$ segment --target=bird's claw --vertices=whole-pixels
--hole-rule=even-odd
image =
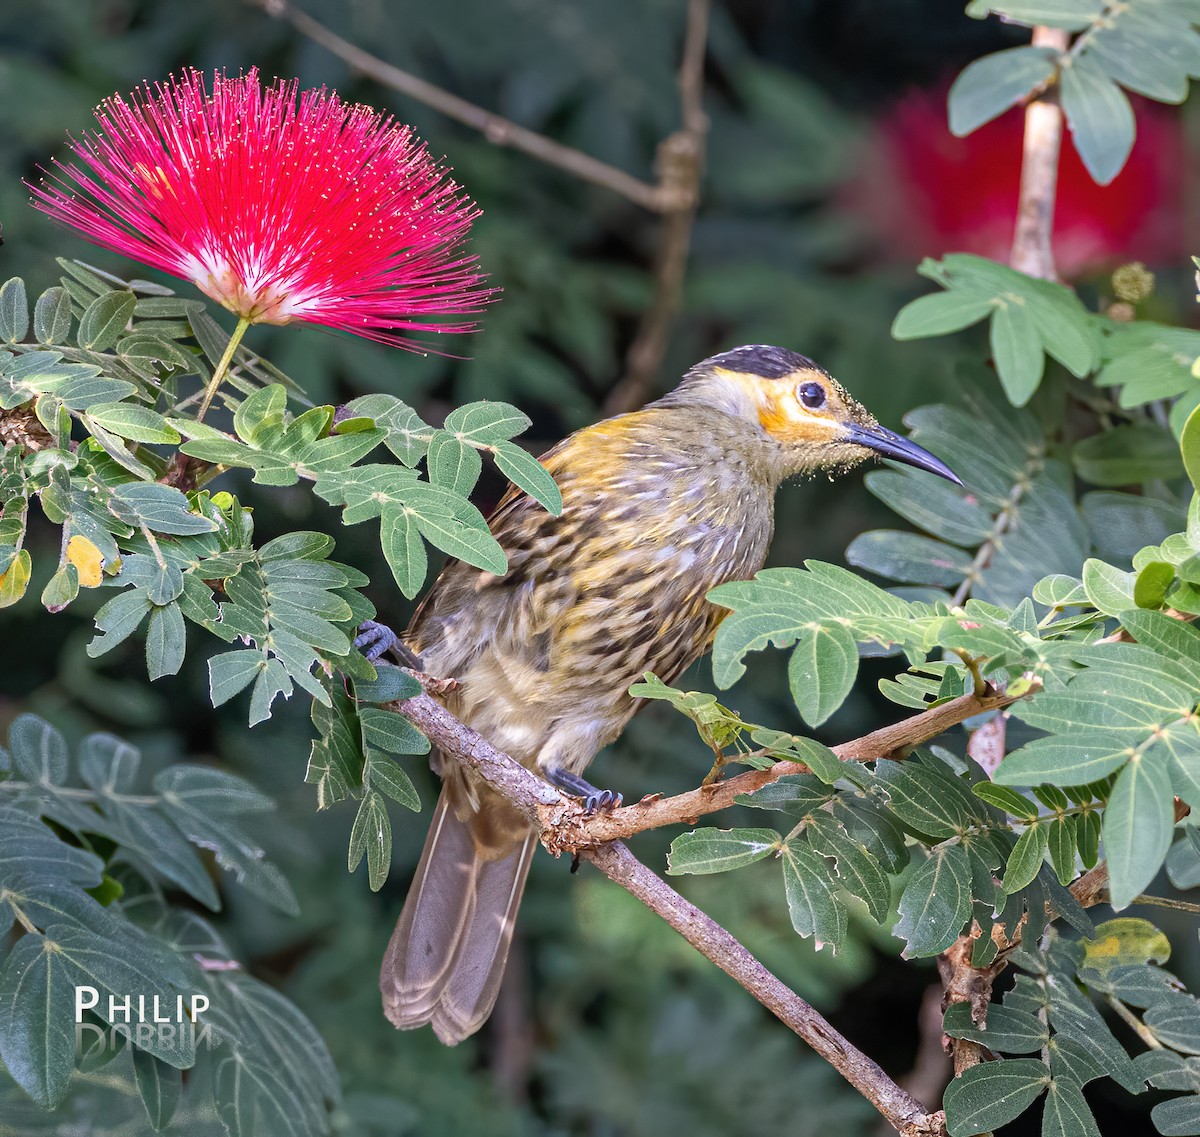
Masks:
[[[619,792],[596,787],[579,775],[557,767],[551,767],[545,771],[545,776],[552,785],[568,794],[582,799],[585,812],[590,816],[600,811],[610,811],[622,805],[623,797]]]
[[[584,799],[584,805],[585,813],[589,816],[602,811],[611,811],[621,806],[623,802],[623,797],[619,792],[604,789],[587,795]]]
[[[369,662],[374,663],[401,644],[400,637],[387,625],[379,622],[368,620],[360,625],[353,646],[362,653]]]

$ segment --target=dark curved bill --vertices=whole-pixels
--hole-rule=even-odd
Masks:
[[[880,426],[865,427],[857,424],[848,424],[846,440],[873,450],[881,456],[933,473],[958,485],[963,485],[962,481],[952,470],[933,454],[908,439]]]

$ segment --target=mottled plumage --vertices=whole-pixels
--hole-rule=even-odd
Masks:
[[[553,517],[528,496],[511,488],[488,521],[508,557],[508,572],[499,577],[455,561],[445,568],[404,636],[431,674],[459,680],[447,707],[499,748],[553,780],[581,774],[599,750],[617,737],[639,706],[627,689],[648,670],[670,683],[709,647],[723,612],[704,599],[716,584],[751,576],[764,564],[772,533],[775,490],[787,476],[819,468],[847,468],[873,449],[949,474],[932,456],[884,430],[827,375],[806,358],[780,348],[753,346],[723,354],[694,367],[674,392],[644,409],[580,430],[542,457],[563,493],[563,514]],[[440,1039],[453,1044],[480,1027],[494,1003],[528,866],[536,841],[527,819],[451,763],[422,860],[385,960],[381,982],[387,1016],[401,1028],[431,1022]]]

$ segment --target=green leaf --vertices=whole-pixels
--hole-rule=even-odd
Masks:
[[[1083,732],[1066,735],[1056,735],[1036,740],[1007,755],[993,777],[998,784],[1026,786],[1047,783],[1060,786],[1080,785],[1099,780],[1123,766],[1135,752],[1135,748],[1103,731]]]
[[[858,651],[854,638],[843,625],[831,623],[809,625],[801,631],[789,662],[788,675],[789,685],[798,710],[808,724],[815,727],[826,721],[842,704],[853,687],[858,668]]]
[[[26,780],[44,786],[62,785],[68,777],[69,761],[66,742],[62,734],[47,721],[33,714],[25,713],[14,719],[9,729],[9,746],[13,768]]]
[[[1049,823],[1048,844],[1052,866],[1060,882],[1065,886],[1073,880],[1076,874],[1076,820],[1072,817],[1060,817]]]
[[[196,852],[181,831],[162,813],[142,805],[131,805],[120,799],[108,798],[101,800],[103,820],[96,823],[96,830],[121,845],[123,858],[133,861],[146,876],[161,877],[173,882],[212,911],[220,910],[220,900],[214,884]]]
[[[971,1020],[971,1004],[964,1002],[950,1004],[946,1010],[943,1024],[945,1033],[956,1038],[963,1038],[977,1042],[995,1051],[1020,1054],[1038,1051],[1046,1044],[1049,1036],[1046,1024],[1034,1014],[994,1003],[987,1006],[986,1026],[978,1026]]]
[[[79,590],[79,579],[77,567],[72,563],[66,563],[59,568],[49,580],[41,596],[41,603],[51,613],[59,612],[75,600]]]
[[[182,1092],[182,1072],[142,1050],[134,1048],[132,1052],[133,1067],[137,1088],[153,1131],[160,1132],[166,1128],[174,1114]]]
[[[904,518],[938,538],[957,545],[976,546],[988,538],[993,526],[993,519],[970,492],[929,476],[892,470],[873,470],[863,479],[870,492]]]
[[[29,325],[29,312],[26,288],[23,280],[17,276],[5,282],[0,288],[0,338],[10,343],[16,343],[25,339]]]
[[[720,873],[740,868],[759,860],[780,849],[781,837],[775,830],[763,828],[748,828],[728,830],[702,828],[681,835],[672,842],[668,858],[668,875]]]
[[[118,519],[128,524],[145,527],[160,533],[182,536],[211,532],[217,527],[214,522],[191,511],[186,496],[174,487],[153,483],[135,482],[118,486],[113,491],[110,501],[110,509]]]
[[[479,401],[456,408],[446,418],[443,429],[463,439],[480,444],[490,444],[509,439],[526,430],[531,424],[531,420],[517,408],[504,402]]]
[[[1098,55],[1113,78],[1132,89],[1164,102],[1182,103],[1187,96],[1189,77],[1200,76],[1200,43],[1190,9],[1185,5],[1139,5],[1121,11],[1124,18],[1101,27],[1089,46]],[[1147,57],[1137,61],[1128,60],[1125,56],[1135,51]]]
[[[839,882],[844,890],[864,901],[871,918],[881,923],[888,915],[891,905],[891,890],[886,876],[877,859],[862,845],[849,836],[838,823],[823,813],[811,818],[806,830],[811,847],[822,856],[834,858]]]
[[[1169,431],[1161,427],[1149,424],[1132,424],[1120,426],[1082,440],[1072,449],[1072,461],[1079,476],[1096,485],[1113,486],[1136,484],[1157,479],[1171,479],[1183,472],[1179,448]]]
[[[422,688],[419,681],[400,668],[386,663],[376,663],[376,676],[375,680],[356,679],[354,685],[355,696],[358,701],[373,704],[380,704],[412,698],[421,693]]]
[[[1189,1137],[1200,1133],[1200,1097],[1190,1096],[1178,1097],[1157,1103],[1151,1110],[1151,1119],[1158,1133],[1166,1137]]]
[[[52,943],[63,965],[62,976],[73,994],[75,986],[91,986],[97,989],[100,998],[94,1013],[109,1022],[122,1022],[122,1004],[130,996],[135,1023],[139,994],[146,996],[148,1022],[151,996],[169,997],[173,989],[182,991],[185,972],[172,953],[148,950],[149,940],[127,939],[120,951],[114,951],[111,940],[84,927],[60,923],[46,928],[47,947]],[[195,1040],[191,1031],[137,1031],[137,1046],[172,1066],[184,1070],[195,1063]],[[115,1017],[108,1014],[110,996],[115,1005]],[[71,1009],[69,1025],[73,1032],[74,1013]],[[170,961],[171,971],[164,974],[163,968]]]
[[[1200,406],[1197,406],[1189,415],[1185,423],[1180,439],[1180,446],[1184,467],[1194,490],[1200,492]]]
[[[103,864],[93,853],[61,842],[44,823],[10,806],[0,805],[0,879],[11,880],[26,879],[54,884],[73,884],[82,887],[94,887],[101,882]]]
[[[1049,1052],[1051,1071],[1056,1081],[1069,1080],[1081,1087],[1091,1081],[1106,1076],[1106,1070],[1091,1052],[1067,1035],[1055,1034],[1050,1038],[1047,1048]]]
[[[1095,607],[1106,614],[1115,616],[1137,606],[1134,601],[1135,576],[1097,559],[1091,558],[1083,563],[1083,585],[1089,599]]]
[[[424,754],[430,751],[430,741],[401,714],[375,707],[362,707],[358,713],[365,741],[391,754]]]
[[[286,407],[287,393],[286,388],[281,384],[272,384],[256,391],[241,402],[234,416],[234,429],[239,438],[248,443],[255,441],[256,437],[265,427],[276,426],[283,422]]]
[[[147,627],[146,655],[149,678],[153,681],[163,676],[177,674],[184,660],[186,649],[186,629],[183,614],[177,601],[164,606],[152,607]]]
[[[68,980],[61,956],[41,934],[25,934],[11,948],[0,974],[0,1057],[13,1080],[43,1108],[53,1109],[63,1100],[75,1064],[74,987]]]
[[[1055,75],[1058,53],[1050,48],[1023,46],[993,53],[973,61],[957,78],[949,91],[949,118],[951,132],[960,137],[967,135],[1020,101]]]
[[[891,329],[892,337],[900,341],[949,334],[974,324],[991,314],[995,306],[992,301],[957,292],[944,292],[922,296],[905,305],[896,316]]]
[[[892,811],[899,820],[917,832],[934,839],[949,838],[967,830],[973,823],[972,814],[954,794],[947,792],[947,786],[911,761],[899,762],[882,759],[877,762],[875,771],[877,783],[887,794]]]
[[[507,559],[502,548],[489,531],[482,517],[465,500],[457,499],[447,491],[422,483],[414,483],[405,504],[422,536],[451,556],[497,575],[503,575],[507,570]]]
[[[3,573],[0,573],[0,608],[11,606],[23,597],[28,587],[32,568],[30,552],[23,548],[12,555]]]
[[[952,587],[958,585],[970,570],[972,558],[962,550],[925,537],[900,531],[876,530],[859,535],[846,550],[846,558],[851,564],[890,579],[907,583]]]
[[[1097,183],[1107,186],[1123,168],[1133,146],[1136,127],[1132,108],[1127,97],[1090,55],[1084,54],[1075,58],[1072,65],[1064,67],[1061,77],[1061,97],[1063,109],[1076,148],[1086,168]]]
[[[950,1081],[943,1098],[948,1130],[955,1137],[968,1137],[990,1131],[1009,1123],[1025,1111],[1050,1084],[1048,1068],[1038,1059],[1020,1058],[978,1064]]]
[[[386,431],[385,445],[407,467],[415,467],[426,452],[433,431],[416,413],[411,407],[392,396],[383,394],[371,394],[354,400],[347,404],[347,411],[357,416],[369,417],[380,428]]]
[[[1106,6],[1104,0],[1003,0],[999,3],[992,3],[987,0],[972,0],[967,9],[967,14],[973,18],[982,19],[992,12],[1002,15],[1008,20],[1031,27],[1041,24],[1073,31],[1083,30],[1100,16]]]
[[[133,315],[137,298],[129,291],[110,291],[98,297],[87,306],[81,319],[77,338],[80,346],[95,351],[104,351],[116,344]]]
[[[228,701],[252,683],[266,667],[267,661],[263,653],[252,650],[237,650],[212,656],[208,661],[211,704],[215,708]]]
[[[1032,591],[1033,599],[1042,604],[1059,607],[1074,606],[1087,606],[1089,601],[1080,581],[1076,578],[1060,574],[1051,574],[1039,580]]]
[[[546,467],[517,444],[509,441],[502,441],[493,445],[491,451],[497,466],[505,476],[544,506],[554,516],[561,516],[563,504],[560,490]]]
[[[65,288],[53,287],[42,293],[35,304],[33,320],[34,337],[39,344],[62,344],[70,333],[71,319],[71,299]]]
[[[140,763],[140,754],[138,750],[115,736],[97,733],[89,735],[84,739],[79,751],[81,777],[88,786],[103,794],[126,793],[131,789]]]
[[[783,845],[782,866],[786,900],[794,930],[804,938],[813,937],[819,945],[830,944],[835,951],[844,939],[847,928],[847,916],[844,906],[833,893],[829,879],[829,871],[823,859],[802,843],[793,841]]]
[[[1012,301],[995,310],[990,327],[990,341],[993,358],[1002,387],[1013,406],[1024,407],[1040,384],[1044,368],[1043,345],[1033,318],[1022,302]]]
[[[164,803],[164,810],[169,819],[195,845],[212,851],[219,866],[234,876],[238,883],[256,897],[287,915],[299,915],[299,906],[289,884],[277,868],[265,861],[263,850],[234,822],[224,817],[214,816],[197,807],[195,797],[175,795]]]
[[[239,777],[211,767],[185,764],[173,764],[154,777],[153,787],[171,804],[186,805],[201,812],[219,816],[252,812],[262,812],[274,809],[274,802],[250,783]]]
[[[351,830],[348,857],[348,871],[353,872],[366,854],[368,869],[368,882],[372,891],[378,891],[386,880],[391,860],[392,836],[390,822],[383,799],[377,792],[369,789],[364,795]]]
[[[792,735],[786,736],[786,748],[781,745],[782,740],[773,740],[773,744],[765,743],[763,732],[755,731],[752,736],[753,740],[767,746],[783,759],[804,763],[815,776],[825,783],[830,785],[845,777],[853,777],[857,765],[853,762],[844,762],[831,750],[815,740]]]
[[[1138,571],[1133,590],[1133,598],[1137,607],[1143,609],[1158,609],[1162,608],[1169,590],[1175,579],[1175,567],[1169,563],[1162,561],[1150,561]]]
[[[482,462],[478,450],[445,431],[438,431],[430,443],[426,459],[430,481],[464,497],[468,496],[474,488],[482,469]]]
[[[1173,797],[1167,757],[1156,750],[1149,750],[1129,760],[1113,788],[1103,816],[1103,836],[1109,868],[1111,905],[1117,910],[1127,907],[1148,885],[1161,867],[1171,842],[1174,825]]]
[[[971,864],[966,852],[957,843],[933,848],[926,859],[919,864],[907,882],[899,902],[900,918],[892,932],[906,941],[904,958],[918,958],[936,955],[945,950],[954,942],[971,914]]]
[[[1144,1015],[1144,1022],[1161,1042],[1178,1051],[1189,1054],[1200,1054],[1200,1003],[1191,995],[1180,992],[1169,992],[1164,999],[1147,1009]]]
[[[1048,824],[1036,823],[1027,827],[1018,839],[1009,857],[1003,881],[1003,889],[1011,896],[1027,887],[1037,876],[1042,866],[1048,846]]]
[[[1038,812],[1037,807],[1025,797],[1006,786],[985,781],[975,784],[972,788],[972,792],[981,799],[1003,810],[1012,816],[1029,823],[1037,819]]]
[[[1049,1083],[1044,1109],[1042,1129],[1043,1137],[1101,1137],[1101,1133],[1080,1088],[1072,1079],[1055,1078]]]
[[[417,792],[406,772],[395,762],[380,754],[369,752],[366,770],[366,780],[370,786],[408,809],[419,812],[420,802]]]
[[[146,443],[178,443],[181,439],[180,435],[168,425],[162,415],[146,407],[134,403],[119,402],[96,404],[88,407],[87,417],[120,437]]]
[[[400,506],[384,506],[380,521],[380,537],[381,549],[396,582],[405,597],[411,599],[419,592],[427,573],[427,554],[415,521],[411,514]]]

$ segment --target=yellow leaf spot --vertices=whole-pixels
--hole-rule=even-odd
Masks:
[[[1170,944],[1166,936],[1157,928],[1146,920],[1120,916],[1097,926],[1094,938],[1081,940],[1085,953],[1085,965],[1105,973],[1112,967],[1154,962],[1163,964],[1170,956]]]
[[[75,566],[78,574],[79,584],[83,587],[96,587],[101,583],[104,559],[99,549],[87,537],[76,535],[70,538],[67,548],[67,561]]]

